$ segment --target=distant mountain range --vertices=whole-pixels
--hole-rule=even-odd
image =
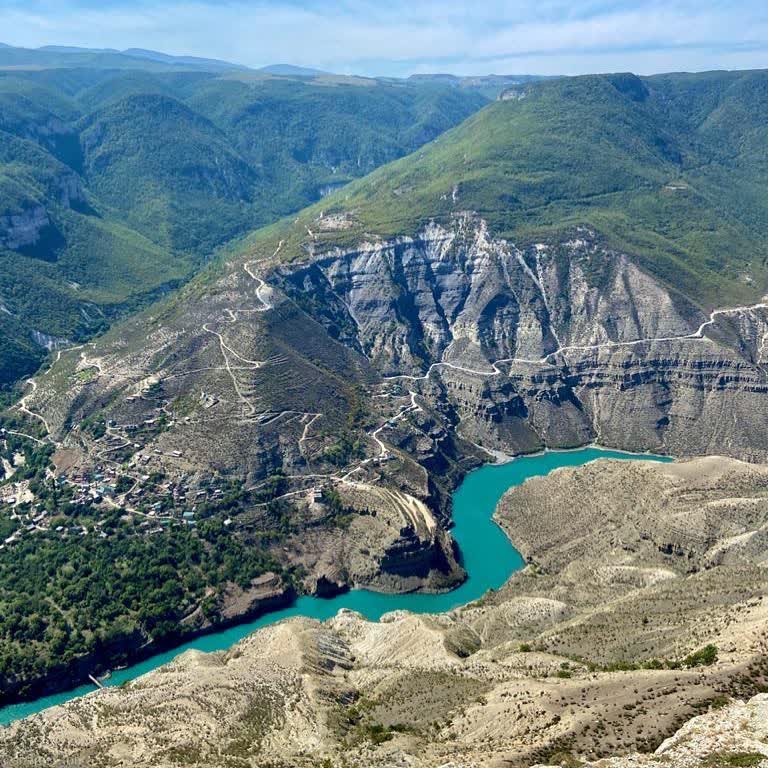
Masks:
[[[177,69],[208,71],[244,70],[249,68],[231,62],[190,56],[175,56],[160,52],[136,48],[124,50],[89,48],[50,45],[34,49],[23,48],[0,44],[0,67],[87,67],[91,66],[120,68]]]
[[[297,66],[289,64],[276,64],[266,66],[258,69],[259,72],[281,76],[314,77],[332,74],[318,69]]]
[[[84,67],[130,69],[145,69],[153,71],[203,71],[210,72],[247,71],[280,77],[307,78],[339,76],[321,69],[282,63],[253,68],[223,60],[183,55],[173,55],[148,49],[132,48],[123,50],[51,45],[33,49],[10,46],[0,42],[0,70],[7,68],[41,68]],[[443,85],[475,90],[493,99],[506,87],[542,79],[536,75],[507,75],[461,76],[445,73],[411,75],[407,80],[412,83]],[[374,78],[397,83],[401,78]]]
[[[0,68],[15,67],[105,67],[159,70],[166,69],[216,72],[249,70],[279,76],[304,77],[314,77],[331,74],[322,70],[286,64],[276,64],[258,68],[252,68],[224,60],[184,55],[179,56],[142,48],[117,49],[48,45],[33,49],[11,46],[0,42]]]

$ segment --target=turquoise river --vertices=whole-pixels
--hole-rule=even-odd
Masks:
[[[500,528],[492,519],[495,508],[504,492],[531,477],[544,475],[559,467],[576,466],[600,458],[666,461],[671,459],[647,454],[633,454],[590,447],[569,451],[551,451],[515,459],[505,463],[484,466],[468,474],[453,496],[453,534],[460,548],[468,578],[456,589],[442,594],[384,594],[361,590],[354,590],[332,598],[300,597],[290,607],[264,615],[252,622],[207,635],[114,673],[104,684],[110,686],[134,679],[168,662],[185,650],[217,651],[226,649],[257,629],[285,618],[300,615],[323,620],[334,616],[340,608],[352,609],[375,621],[385,613],[396,610],[424,613],[444,612],[477,599],[490,589],[497,589],[516,571],[523,567],[523,559]],[[92,684],[0,709],[0,726],[5,724],[94,691]]]

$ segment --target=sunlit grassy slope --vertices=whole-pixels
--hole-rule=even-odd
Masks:
[[[366,233],[384,236],[413,233],[430,220],[444,221],[457,211],[472,210],[486,218],[495,234],[520,241],[546,237],[581,224],[596,228],[610,243],[631,252],[645,268],[702,305],[721,305],[761,296],[766,288],[768,205],[768,71],[641,77],[626,74],[567,78],[517,88],[511,99],[495,102],[413,154],[381,168],[304,213],[297,226],[286,224],[276,236],[286,239],[285,258],[300,256],[306,227],[319,211],[348,213],[355,225],[343,232],[320,234],[320,242],[351,243]]]

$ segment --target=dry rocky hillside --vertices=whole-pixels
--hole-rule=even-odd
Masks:
[[[345,610],[326,623],[293,618],[255,633],[224,654],[188,652],[172,663],[120,688],[104,690],[34,716],[0,732],[0,764],[14,768],[62,764],[92,768],[310,766],[411,766],[415,768],[548,765],[641,766],[764,766],[768,764],[768,698],[768,579],[765,539],[768,528],[768,466],[710,457],[672,464],[599,461],[531,480],[507,493],[497,511],[498,518],[529,563],[500,590],[475,603],[442,615],[389,614],[376,624]]]
[[[757,461],[768,457],[768,438],[759,416],[765,409],[764,339],[768,338],[768,309],[761,303],[707,314],[639,268],[629,256],[609,248],[597,233],[585,227],[550,241],[519,246],[491,235],[481,217],[457,213],[447,228],[430,223],[415,238],[375,239],[349,250],[321,248],[310,238],[305,262],[283,261],[280,242],[271,254],[233,259],[204,282],[185,289],[174,301],[153,308],[92,345],[66,351],[21,402],[21,412],[42,422],[59,448],[53,460],[63,478],[87,477],[104,466],[129,489],[114,500],[129,512],[158,490],[146,478],[165,477],[163,492],[179,498],[203,478],[228,478],[258,492],[276,472],[286,479],[281,497],[298,507],[292,519],[301,530],[313,519],[304,502],[319,485],[355,492],[361,509],[383,512],[383,486],[429,504],[440,529],[420,538],[429,566],[418,573],[382,574],[371,581],[389,589],[437,588],[456,581],[451,542],[444,531],[449,515],[449,494],[466,471],[488,455],[479,447],[513,453],[591,443],[684,456],[717,452]],[[289,560],[308,569],[307,588],[328,575],[310,554]],[[316,550],[338,554],[320,531]],[[321,216],[314,227],[339,227]],[[383,560],[376,555],[365,568],[374,570]],[[339,580],[348,584],[366,584],[350,575]],[[395,547],[408,549],[407,535]]]
[[[121,424],[156,414],[157,404],[140,397],[154,383],[171,414],[184,415],[156,438],[158,448],[183,448],[186,463],[257,479],[277,464],[300,475],[323,466],[330,436],[346,426],[350,412],[362,411],[369,419],[355,426],[370,456],[381,455],[377,436],[426,468],[468,450],[450,444],[459,437],[513,453],[598,441],[614,447],[688,455],[718,452],[759,461],[768,455],[768,438],[754,414],[763,414],[766,389],[764,342],[768,333],[768,310],[764,303],[706,313],[638,267],[630,256],[608,247],[597,233],[583,227],[552,241],[518,245],[492,236],[482,218],[467,213],[454,216],[449,227],[429,225],[416,236],[366,242],[348,250],[307,245],[308,261],[284,265],[279,253],[232,261],[211,285],[138,319],[89,348],[67,352],[28,400],[29,408],[43,415],[53,434],[75,445],[83,439],[71,430],[82,418],[100,414]],[[243,452],[246,442],[260,449]]]

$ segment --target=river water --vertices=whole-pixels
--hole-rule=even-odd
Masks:
[[[599,458],[669,461],[666,457],[620,452],[590,447],[569,451],[551,451],[515,459],[503,464],[486,465],[468,474],[453,496],[453,535],[459,545],[468,579],[454,591],[438,594],[384,594],[361,590],[354,590],[332,598],[300,597],[288,608],[266,614],[254,621],[202,637],[114,673],[104,685],[112,686],[134,679],[170,661],[179,654],[190,649],[212,652],[226,649],[257,629],[285,618],[299,615],[323,620],[332,617],[342,608],[356,610],[372,621],[395,609],[423,613],[443,612],[477,599],[490,589],[497,589],[516,571],[523,567],[524,560],[492,518],[495,508],[505,491],[534,476],[540,476],[560,467],[580,465]],[[0,726],[11,722],[94,691],[92,684],[0,709]]]

